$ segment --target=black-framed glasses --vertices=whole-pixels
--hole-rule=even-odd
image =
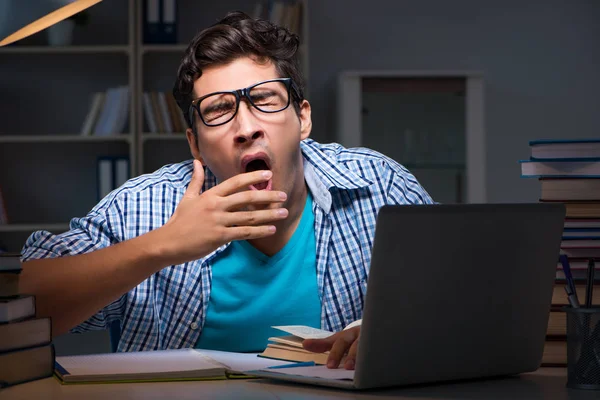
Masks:
[[[190,119],[193,123],[194,109],[204,124],[211,127],[218,126],[225,124],[232,120],[238,112],[240,102],[242,98],[246,98],[249,104],[258,110],[264,113],[274,113],[282,111],[288,108],[291,102],[291,90],[294,85],[291,78],[280,78],[263,81],[245,88],[231,91],[225,91],[212,93],[201,97],[192,101],[190,108]]]

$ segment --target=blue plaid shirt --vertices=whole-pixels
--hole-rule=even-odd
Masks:
[[[307,139],[301,143],[306,183],[313,196],[313,208],[315,223],[317,281],[321,307],[321,325],[323,329],[338,331],[348,324],[362,317],[377,214],[380,207],[386,204],[411,204],[434,203],[429,195],[403,166],[377,152],[363,148],[347,149],[337,144],[323,144]],[[211,285],[211,262],[227,245],[201,259],[167,267],[154,274],[76,327],[73,332],[107,328],[112,321],[120,320],[122,328],[118,351],[134,351],[194,347],[201,333],[209,301]],[[33,232],[23,248],[23,260],[82,254],[142,235],[165,224],[174,212],[190,181],[194,165],[189,161],[166,166],[153,173],[133,178],[100,201],[85,217],[72,219],[68,232],[56,235],[44,231]],[[205,174],[204,191],[216,185],[215,176],[207,170]]]

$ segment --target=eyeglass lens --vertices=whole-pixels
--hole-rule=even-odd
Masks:
[[[270,113],[281,111],[287,107],[289,103],[289,92],[285,84],[280,81],[262,83],[251,88],[248,93],[249,101],[254,107],[263,112]],[[236,96],[232,93],[217,93],[203,99],[199,105],[199,111],[204,122],[208,125],[218,125],[227,122],[233,118],[236,112],[237,104]]]

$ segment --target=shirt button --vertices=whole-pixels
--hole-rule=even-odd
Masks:
[[[194,322],[190,324],[190,328],[193,330],[197,330],[199,326],[198,325],[196,322]]]

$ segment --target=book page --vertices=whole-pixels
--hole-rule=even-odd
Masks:
[[[304,339],[294,335],[288,335],[284,336],[276,337],[271,337],[267,339],[272,342],[279,343],[294,347],[301,349],[303,349],[302,343]]]
[[[278,329],[291,334],[299,337],[303,339],[319,339],[328,337],[334,334],[332,332],[307,326],[272,326],[272,328]]]
[[[156,374],[186,371],[205,370],[225,368],[211,359],[192,349],[180,349],[176,350],[149,351],[135,352],[113,353],[56,357],[56,361],[72,376],[83,375],[132,375],[157,373]]]
[[[314,353],[299,347],[295,347],[288,345],[274,343],[271,343],[266,347],[270,348],[281,349],[289,351],[294,352],[309,354],[324,354],[328,356],[329,352],[319,353]]]
[[[278,368],[272,368],[274,369],[267,368],[260,370],[262,371],[287,375],[292,375],[327,379],[344,380],[353,380],[355,370],[347,370],[342,368],[334,369],[330,369],[323,365],[319,366],[300,367]]]
[[[292,364],[291,362],[265,358],[263,357],[258,357],[257,353],[239,353],[210,350],[198,349],[197,352],[227,367],[230,371],[237,372],[241,372],[253,370],[258,370],[270,367],[288,364]]]

